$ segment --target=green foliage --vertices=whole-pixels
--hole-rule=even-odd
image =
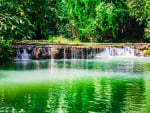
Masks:
[[[0,39],[0,63],[3,63],[8,60],[13,56],[13,52],[14,53],[12,48],[11,45],[12,42],[11,41],[7,41],[3,40]]]
[[[50,36],[49,35],[48,42],[53,43],[65,43],[66,39],[61,36],[52,37]]]
[[[46,38],[50,35],[58,34],[57,33],[57,25],[59,24],[59,20],[62,18],[55,12],[59,12],[60,10],[57,11],[58,7],[57,2],[53,0],[27,0],[23,1],[11,0],[1,0],[0,3],[0,25],[1,23],[0,30],[0,37],[4,39],[15,39],[19,40],[24,39],[37,39]],[[58,1],[60,0],[56,0]]]
[[[49,36],[48,41],[49,43],[53,43],[66,44],[80,44],[81,43],[79,39],[75,39],[73,40],[67,39],[62,36],[52,36],[54,37]]]
[[[35,34],[34,39],[39,39],[48,37],[50,35],[55,34],[56,26],[57,19],[56,18],[57,5],[55,0],[27,0],[23,2],[25,8],[24,10],[26,14],[32,25],[34,25],[34,27],[33,31]]]
[[[148,49],[143,51],[145,56],[150,56],[150,48],[148,48]]]
[[[71,31],[73,38],[77,38],[83,40],[83,38],[88,38],[86,37],[85,36],[85,35],[91,25],[92,25],[95,20],[95,7],[99,4],[99,0],[69,0],[66,2],[67,8],[67,14],[69,22],[68,27],[69,30]]]
[[[89,37],[90,40],[96,42],[102,41],[106,40],[105,41],[110,39],[117,38],[118,36],[118,34],[121,24],[123,24],[124,17],[126,16],[126,12],[124,12],[124,2],[120,1],[120,2],[113,1],[115,2],[104,1],[106,2],[100,2],[95,9],[97,10],[95,10],[96,14],[95,17],[95,21],[93,23],[88,29],[86,33],[87,37]]]
[[[97,8],[96,9],[96,15],[97,13],[96,17],[96,21],[95,23],[97,27],[101,30],[102,34],[106,33],[106,32],[110,34],[112,34],[110,35],[116,38],[116,32],[118,31],[119,25],[118,19],[118,15],[120,11],[116,8],[114,4],[110,3],[101,2]]]
[[[134,17],[135,17],[137,21],[138,21],[140,25],[143,24],[145,25],[145,33],[144,37],[149,38],[150,38],[150,1],[148,0],[127,0],[127,1],[126,3],[129,9],[129,14]]]
[[[57,0],[57,4],[56,19],[54,20],[56,23],[57,34],[56,32],[57,35],[62,35],[66,37],[70,37],[71,36],[71,32],[67,29],[69,21],[68,18],[67,13],[67,9],[66,2],[62,2],[58,0]]]
[[[33,33],[34,34],[31,29],[33,28],[31,27],[33,27],[31,23],[27,17],[23,9],[23,5],[16,1],[8,0],[1,0],[0,3],[0,38],[7,40],[14,38],[18,40],[30,38],[32,38]]]
[[[102,38],[117,38],[118,31],[120,28],[120,24],[124,23],[123,22],[123,18],[125,17],[125,13],[123,9],[125,8],[125,2],[121,0],[122,1],[117,1],[115,0],[110,3],[110,2],[106,0],[102,2],[103,1],[95,0],[70,0],[66,2],[67,6],[67,13],[69,22],[68,27],[72,33],[72,36],[82,40],[83,41],[89,40],[90,41],[99,41],[104,39]]]
[[[127,30],[133,25],[139,23],[139,25],[144,26],[144,37],[149,38],[150,36],[150,4],[149,0],[90,0],[22,0],[24,1],[16,0],[0,0],[0,38],[6,40],[13,39],[17,40],[28,39],[48,39],[48,36],[57,36],[61,35],[68,38],[73,39],[78,39],[82,41],[92,41],[96,42],[108,40],[112,41],[120,38],[120,35],[124,35],[130,38],[128,33],[133,34],[137,31]],[[136,19],[137,22],[131,23],[131,18]]]
[[[72,42],[72,44],[80,44],[82,42],[78,39],[74,39]]]

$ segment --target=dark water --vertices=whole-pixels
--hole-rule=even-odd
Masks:
[[[78,60],[57,60],[49,61],[51,60],[41,61],[17,61],[1,66],[0,67],[0,112],[5,113],[5,112],[12,113],[42,113],[46,112],[51,113],[149,113],[150,111],[150,58],[98,58],[100,59]]]

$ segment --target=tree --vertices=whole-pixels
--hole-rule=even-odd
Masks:
[[[86,39],[85,40],[89,38],[85,36],[87,35],[85,35],[91,25],[94,23],[96,14],[95,11],[96,6],[99,4],[99,0],[68,0],[66,1],[67,11],[67,17],[69,21],[68,28],[72,33],[73,38],[77,38],[82,40]]]
[[[1,1],[0,2],[0,38],[3,39],[7,40],[12,39],[16,39],[18,40],[23,39],[27,39],[31,38],[34,33],[33,33],[31,29],[33,28],[33,27],[30,21],[27,17],[23,9],[23,5],[18,2],[18,1],[7,0],[3,0]]]

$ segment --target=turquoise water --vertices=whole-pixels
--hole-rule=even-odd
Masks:
[[[12,113],[46,113],[44,112],[53,113],[150,113],[150,58],[123,58],[113,57],[111,58],[105,58],[82,60],[56,60],[26,61],[17,61],[9,63],[0,67],[0,112],[5,113],[5,112]]]

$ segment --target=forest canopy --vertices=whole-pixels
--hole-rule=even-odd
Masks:
[[[73,39],[79,39],[82,41],[105,42],[144,42],[149,41],[150,35],[150,0],[0,0],[0,40],[11,40],[42,39],[47,39],[53,36],[58,36],[60,35],[66,38]]]

